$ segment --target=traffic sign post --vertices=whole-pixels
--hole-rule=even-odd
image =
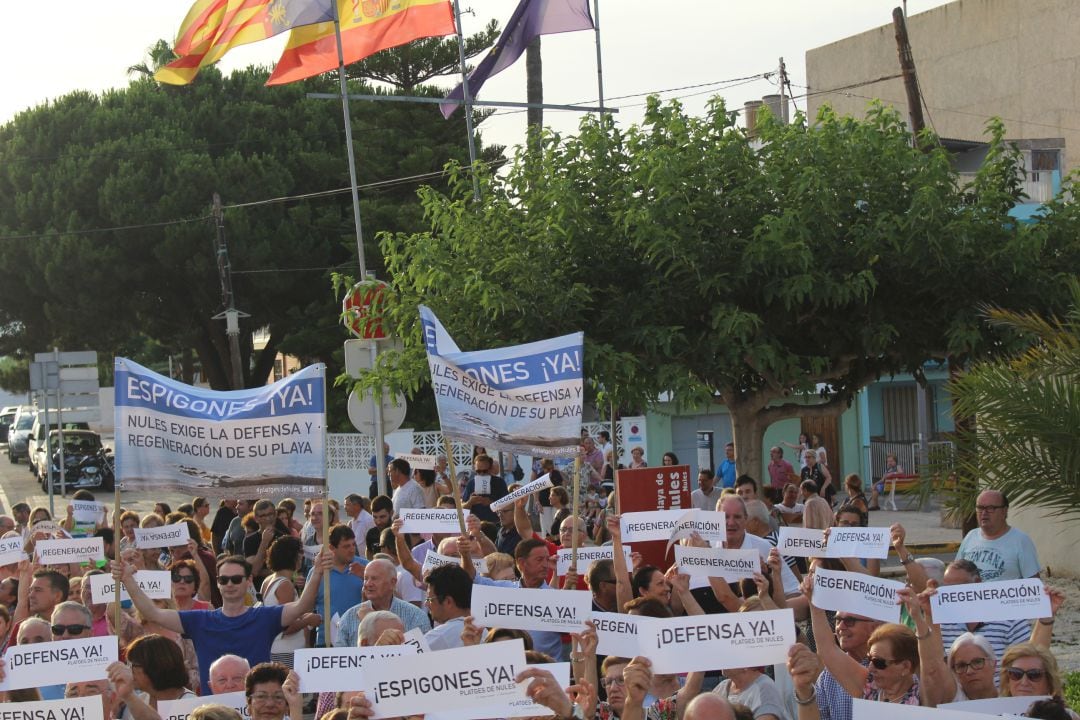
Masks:
[[[349,374],[354,377],[360,377],[361,372],[373,369],[377,365],[378,341],[386,337],[380,311],[384,295],[389,285],[370,276],[369,279],[356,283],[343,300],[342,311],[344,323],[349,330],[363,342],[369,344],[369,358],[368,362],[356,359]],[[386,463],[384,449],[385,439],[382,404],[374,402],[374,398],[367,394],[370,398],[369,403],[375,439],[375,454],[378,492],[387,495]],[[352,395],[350,395],[350,418],[352,415]],[[349,343],[346,342],[346,355],[349,356]],[[354,350],[354,357],[363,352]]]
[[[50,513],[55,515],[50,438],[49,397],[50,392],[55,394],[56,407],[61,495],[66,494],[66,482],[63,435],[63,415],[66,407],[70,421],[75,417],[100,420],[97,351],[60,352],[57,347],[50,353],[37,353],[30,365],[31,389],[42,392],[45,430],[46,474]]]

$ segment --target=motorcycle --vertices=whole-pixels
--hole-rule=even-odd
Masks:
[[[81,442],[69,443],[65,437],[65,451],[63,456],[64,470],[64,490],[75,490],[83,488],[110,491],[114,488],[114,470],[111,452],[100,444],[100,440],[95,436],[92,441],[85,439]],[[52,481],[54,490],[60,490],[60,451],[53,453],[52,462]]]

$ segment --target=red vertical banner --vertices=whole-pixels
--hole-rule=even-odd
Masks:
[[[617,477],[617,494],[620,513],[677,509],[690,509],[690,465],[669,466],[619,470]],[[671,561],[665,557],[666,542],[661,541],[631,544],[632,550],[641,553],[645,563],[666,569]]]

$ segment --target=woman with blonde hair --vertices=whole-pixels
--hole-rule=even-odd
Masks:
[[[515,563],[514,558],[510,555],[505,553],[493,552],[484,557],[487,569],[487,577],[494,580],[508,580],[512,581],[517,579],[515,571]]]
[[[835,517],[833,512],[827,501],[819,496],[812,496],[806,501],[803,511],[803,528],[823,530],[834,525],[835,521]]]
[[[1063,693],[1063,682],[1056,658],[1046,649],[1031,643],[1019,643],[1008,648],[1001,658],[1000,693],[1001,697],[1027,697],[1042,696],[1061,697]],[[1074,720],[1079,717],[1075,711],[1066,706],[1066,710]]]

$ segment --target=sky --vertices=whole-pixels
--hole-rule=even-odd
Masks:
[[[661,91],[664,98],[679,97],[691,113],[704,114],[707,100],[719,92],[731,108],[741,108],[744,102],[778,91],[774,78],[730,83],[724,81],[775,71],[783,56],[796,96],[805,91],[805,51],[890,22],[892,10],[901,0],[655,0],[599,0],[604,91],[608,106],[618,107],[620,124],[640,121],[645,94]],[[96,3],[63,0],[49,9],[50,20],[40,33],[31,29],[41,24],[41,11],[32,3],[5,3],[7,36],[0,46],[0,67],[8,68],[0,85],[0,125],[21,111],[78,89],[96,92],[127,85],[127,68],[146,59],[146,50],[162,37],[171,41],[192,0],[108,0]],[[594,102],[598,98],[595,35],[588,31],[543,37],[542,43],[545,100],[550,103]],[[286,33],[278,37],[232,50],[219,64],[224,72],[252,64],[273,65],[285,43]],[[493,17],[504,26],[517,0],[461,0],[464,32],[475,32]],[[483,100],[525,101],[525,59],[488,81],[479,96]],[[525,117],[522,111],[502,111],[481,125],[485,141],[514,146],[524,140]],[[546,110],[545,123],[561,133],[574,133],[581,113]],[[907,0],[910,15],[944,4],[948,0]],[[447,77],[442,84],[449,88],[458,81]],[[805,100],[796,99],[796,106],[805,110]]]

